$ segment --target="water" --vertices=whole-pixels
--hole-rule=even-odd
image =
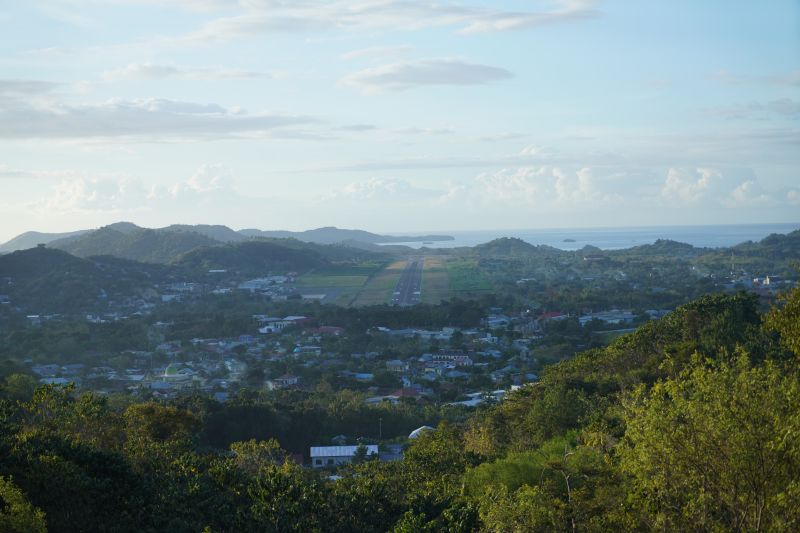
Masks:
[[[651,244],[658,239],[668,239],[701,247],[715,248],[732,246],[747,241],[758,241],[773,233],[785,234],[800,228],[800,223],[777,223],[775,224],[754,224],[650,227],[554,229],[434,232],[453,236],[455,240],[424,244],[420,242],[391,243],[417,248],[424,246],[431,248],[449,248],[478,245],[502,237],[516,237],[534,245],[546,245],[565,250],[577,250],[589,245],[608,250],[627,248],[645,244]]]

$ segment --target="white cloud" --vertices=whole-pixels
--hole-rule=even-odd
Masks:
[[[232,189],[233,179],[233,174],[231,169],[223,165],[215,164],[213,165],[203,165],[197,169],[197,171],[184,182],[175,184],[168,189],[170,195],[175,196],[187,193],[205,193],[227,189]]]
[[[794,100],[789,98],[785,98],[764,102],[753,102],[746,104],[736,104],[725,106],[716,107],[708,110],[707,114],[711,116],[727,119],[754,119],[761,120],[776,117],[791,118],[800,117],[800,102]]]
[[[522,139],[528,136],[526,134],[509,132],[504,132],[502,133],[482,136],[477,139],[480,142],[486,142],[488,143]]]
[[[800,86],[800,70],[791,71],[778,74],[762,75],[753,75],[736,73],[726,70],[721,70],[712,73],[710,77],[715,80],[723,83],[732,84],[763,84],[790,87]]]
[[[665,200],[680,205],[697,204],[713,191],[717,189],[717,183],[722,180],[721,174],[717,171],[708,168],[684,169],[670,168],[661,191],[661,195]]]
[[[51,195],[36,202],[32,206],[35,211],[43,213],[93,212],[115,212],[140,208],[146,205],[150,194],[141,181],[126,177],[116,178],[93,178],[79,177],[70,179],[64,179],[54,186]]]
[[[118,213],[148,211],[178,211],[181,215],[199,207],[213,207],[225,210],[236,208],[253,208],[259,199],[243,197],[236,192],[232,170],[222,164],[201,165],[187,180],[165,185],[148,185],[140,178],[116,175],[96,176],[80,176],[73,173],[52,186],[50,194],[30,205],[34,211],[42,213]]]
[[[603,190],[609,186],[609,176],[607,171],[602,179],[596,178],[596,171],[587,167],[571,170],[558,167],[544,167],[522,167],[514,169],[505,169],[495,172],[483,173],[474,178],[478,188],[473,193],[485,203],[502,202],[513,204],[533,206],[544,210],[561,209],[571,209],[583,206],[589,206],[593,209],[624,201],[619,193]]]
[[[769,204],[771,200],[756,181],[752,180],[748,180],[741,183],[733,189],[728,197],[723,200],[726,206],[731,207],[740,207]]]
[[[345,53],[340,56],[341,59],[346,61],[358,59],[385,59],[389,57],[395,57],[413,49],[413,47],[409,45],[398,45],[396,46],[377,46],[364,48],[355,50]]]
[[[698,168],[694,169],[678,168],[670,168],[661,189],[661,200],[671,207],[721,207],[728,208],[764,206],[791,203],[791,197],[774,192],[764,191],[752,171],[745,169]]]
[[[0,79],[0,96],[23,97],[29,97],[30,95],[43,94],[53,91],[60,84],[38,80],[16,79]]]
[[[551,24],[585,19],[599,15],[594,8],[598,0],[553,0],[549,9],[512,11],[476,6],[464,3],[417,0],[337,0],[295,0],[290,2],[270,0],[246,0],[241,3],[242,11],[235,15],[218,18],[206,23],[197,30],[172,39],[165,39],[164,43],[199,45],[229,41],[240,38],[269,34],[334,30],[365,30],[386,29],[415,30],[432,27],[457,27],[461,33],[481,33],[531,29]]]
[[[153,64],[154,63],[132,63],[124,67],[104,72],[101,76],[103,80],[111,82],[130,80],[162,80],[166,79],[187,80],[242,80],[273,77],[273,75],[266,73],[216,67],[195,67]]]
[[[322,198],[323,201],[334,200],[345,200],[359,202],[367,201],[380,203],[385,202],[394,204],[408,202],[415,202],[425,200],[436,201],[445,191],[418,187],[405,180],[390,178],[371,178],[363,181],[352,182],[337,190],[331,191]]]
[[[435,58],[401,62],[365,69],[350,75],[341,80],[341,84],[357,88],[368,95],[388,91],[401,91],[416,87],[442,85],[476,85],[511,78],[512,74],[507,70],[492,66],[470,63],[458,59],[446,58]]]
[[[206,140],[241,136],[258,137],[284,137],[301,138],[305,133],[291,129],[296,126],[313,124],[318,121],[310,116],[266,113],[251,113],[235,108],[228,109],[213,103],[204,104],[157,98],[129,100],[116,99],[91,103],[67,103],[56,95],[44,94],[39,99],[29,99],[12,93],[20,84],[0,80],[0,90],[5,90],[7,97],[0,93],[0,138],[11,139],[50,138],[117,138],[143,141],[155,141],[167,139],[185,140],[202,139]],[[42,85],[42,91],[51,86]]]

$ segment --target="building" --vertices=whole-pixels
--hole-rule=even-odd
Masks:
[[[322,468],[339,466],[351,463],[359,447],[355,445],[349,446],[312,446],[310,449],[310,455],[313,468]],[[366,451],[368,456],[374,455],[377,457],[379,453],[378,445],[365,445]]]

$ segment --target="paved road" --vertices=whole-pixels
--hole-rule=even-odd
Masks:
[[[410,306],[420,303],[421,299],[422,275],[424,264],[424,258],[409,258],[404,270],[401,275],[390,300],[390,305]]]

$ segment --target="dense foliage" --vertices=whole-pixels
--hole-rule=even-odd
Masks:
[[[191,396],[171,403],[136,403],[50,386],[35,389],[23,378],[5,379],[0,404],[0,526],[13,531],[77,531],[604,531],[613,530],[748,531],[788,531],[800,528],[800,381],[797,321],[800,290],[793,291],[779,307],[762,317],[752,296],[706,296],[610,344],[548,368],[538,384],[522,388],[502,402],[469,416],[409,405],[369,407],[347,392],[288,393],[267,397],[245,394],[224,406]],[[440,421],[438,428],[416,439],[398,462],[365,461],[339,471],[338,480],[286,461],[286,453],[341,431],[368,436],[378,417],[399,436],[422,421]]]

